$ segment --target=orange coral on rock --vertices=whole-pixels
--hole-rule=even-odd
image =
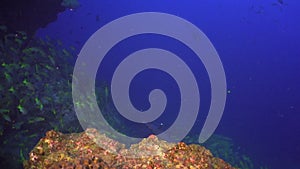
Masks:
[[[27,169],[58,168],[75,169],[79,168],[124,169],[129,169],[133,168],[140,169],[164,169],[168,168],[173,169],[232,169],[234,168],[221,159],[213,157],[210,151],[199,145],[186,145],[185,143],[181,142],[177,144],[171,143],[158,139],[156,136],[152,135],[137,144],[133,144],[129,149],[126,149],[124,144],[122,144],[105,136],[94,129],[87,129],[86,132],[79,133],[65,134],[53,131],[47,132],[45,137],[40,140],[39,142],[29,154],[29,160],[24,162],[24,168]],[[96,142],[98,142],[101,141],[101,145],[105,145],[104,147],[100,147]]]

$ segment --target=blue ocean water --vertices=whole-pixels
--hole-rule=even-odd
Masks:
[[[48,36],[54,39],[59,39],[66,45],[74,45],[78,53],[84,44],[93,33],[106,24],[120,17],[140,12],[161,12],[171,14],[183,18],[192,23],[205,33],[212,43],[220,56],[225,71],[228,91],[226,104],[223,116],[215,133],[231,138],[235,143],[236,147],[249,156],[256,166],[265,166],[269,168],[286,168],[295,169],[300,168],[300,90],[299,86],[300,82],[300,23],[299,2],[294,0],[255,0],[239,1],[235,0],[225,1],[218,0],[214,1],[203,0],[199,1],[160,1],[156,0],[148,1],[105,1],[91,0],[87,1],[81,0],[79,8],[66,11],[60,14],[57,20],[39,31],[36,36],[41,37]],[[120,61],[130,53],[144,48],[155,47],[169,50],[179,55],[193,70],[200,88],[201,96],[201,104],[197,122],[191,132],[199,135],[210,105],[210,86],[207,73],[203,65],[185,45],[173,39],[157,35],[148,34],[128,38],[117,45],[108,53],[99,70],[98,81],[105,80],[110,81],[114,69]],[[134,106],[138,109],[147,109],[151,106],[147,101],[149,91],[155,88],[159,88],[165,91],[168,99],[167,108],[164,113],[154,124],[159,124],[163,122],[164,126],[158,130],[170,127],[177,116],[180,95],[177,84],[169,75],[157,70],[148,70],[138,75],[132,82],[130,96]],[[137,127],[130,123],[127,123],[128,127]]]

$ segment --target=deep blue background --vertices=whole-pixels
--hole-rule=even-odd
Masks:
[[[158,0],[145,1],[137,0],[126,1],[118,0],[110,1],[94,0],[82,1],[80,8],[62,13],[56,22],[51,24],[46,28],[39,31],[38,36],[46,36],[62,40],[67,45],[73,45],[79,51],[87,39],[98,29],[107,23],[122,16],[138,12],[154,11],[174,14],[191,22],[204,32],[213,43],[221,58],[226,73],[228,88],[231,92],[228,96],[225,111],[221,122],[216,132],[223,135],[230,137],[258,163],[266,164],[270,168],[300,168],[300,84],[300,11],[300,2],[296,0],[283,0],[283,4],[276,0],[249,0],[245,1],[233,0],[226,1],[192,0],[188,2],[169,0],[162,1]],[[205,92],[209,85],[206,78],[200,90]],[[121,55],[133,47],[123,48],[124,52],[118,50]],[[144,37],[149,40],[149,46],[154,45],[150,37]],[[210,96],[201,96],[204,100],[203,106],[207,104],[205,100]],[[196,63],[190,67],[201,67],[200,63]],[[188,51],[182,58],[190,58]],[[162,48],[172,48],[162,44]],[[140,43],[136,47],[144,47]],[[137,99],[140,95],[134,95]],[[201,122],[197,127],[201,128]],[[136,84],[140,83],[137,78]],[[205,76],[205,71],[201,77]],[[144,85],[148,84],[146,80]]]

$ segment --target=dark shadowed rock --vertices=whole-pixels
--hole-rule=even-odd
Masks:
[[[12,33],[16,31],[24,31],[30,36],[34,35],[37,29],[41,28],[46,26],[57,19],[57,14],[65,10],[65,7],[61,6],[62,0],[0,0],[0,25],[6,25],[8,33]],[[0,35],[1,37],[4,35]]]

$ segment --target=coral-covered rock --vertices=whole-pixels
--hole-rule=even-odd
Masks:
[[[45,137],[40,140],[39,142],[29,154],[29,160],[24,162],[24,168],[27,169],[58,168],[82,168],[125,169],[137,168],[146,169],[163,169],[168,168],[172,169],[176,168],[197,169],[233,169],[233,167],[221,159],[213,157],[210,151],[199,145],[187,145],[182,142],[177,144],[171,143],[158,139],[156,136],[152,135],[138,143],[133,145],[129,149],[125,149],[125,145],[118,142],[105,136],[105,134],[100,134],[96,129],[87,129],[86,131],[81,133],[63,134],[58,132],[52,131],[47,132]],[[99,142],[101,142],[101,147],[99,146]]]

